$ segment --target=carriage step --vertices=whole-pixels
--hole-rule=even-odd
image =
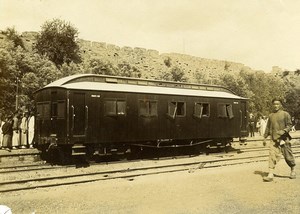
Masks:
[[[82,148],[86,148],[86,146],[82,145],[74,144],[76,145],[72,146],[72,150],[74,147],[75,149]]]
[[[76,153],[72,153],[72,156],[77,156],[86,155],[86,153],[84,152],[78,152]]]
[[[72,148],[72,156],[77,156],[86,155],[86,147],[82,145],[77,145],[75,144]]]

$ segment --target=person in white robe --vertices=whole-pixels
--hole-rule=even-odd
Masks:
[[[28,142],[29,148],[33,148],[34,134],[35,118],[34,114],[32,113],[34,112],[31,112],[28,120]]]

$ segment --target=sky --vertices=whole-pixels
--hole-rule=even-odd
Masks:
[[[71,23],[79,32],[79,38],[92,41],[103,42],[120,46],[138,47],[157,50],[161,53],[180,53],[208,59],[225,60],[244,64],[256,70],[272,71],[272,66],[278,66],[284,69],[292,71],[300,68],[300,0],[294,0],[0,0],[0,30],[4,30],[8,27],[14,27],[20,33],[27,31],[40,31],[44,22],[57,18]]]

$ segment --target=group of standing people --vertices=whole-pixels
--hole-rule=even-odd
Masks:
[[[1,149],[5,149],[9,151],[12,149],[33,148],[34,132],[34,124],[35,120],[33,112],[30,112],[27,110],[23,111],[16,111],[13,115],[9,115],[8,117],[4,119],[0,113],[0,147]]]
[[[264,116],[260,116],[256,124],[256,128],[258,129],[258,132],[260,136],[264,136],[264,135],[266,128],[268,120],[268,117]]]
[[[255,135],[256,130],[260,136],[263,136],[267,125],[268,119],[268,117],[264,116],[259,116],[257,122],[253,114],[251,113],[249,117],[249,133],[250,137],[254,137]]]

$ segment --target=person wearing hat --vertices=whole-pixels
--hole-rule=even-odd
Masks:
[[[255,118],[253,114],[251,113],[250,112],[249,119],[249,131],[250,137],[254,137],[255,122]]]
[[[264,145],[266,145],[266,137],[271,136],[270,148],[269,153],[269,171],[268,176],[263,178],[264,181],[267,182],[273,181],[274,175],[274,170],[276,165],[281,158],[281,153],[284,157],[286,162],[291,169],[290,178],[295,180],[296,176],[295,167],[296,166],[295,161],[291,147],[291,143],[290,142],[291,138],[289,134],[292,126],[291,117],[288,112],[282,110],[282,101],[276,97],[272,102],[274,110],[270,115],[269,118],[264,135]]]

